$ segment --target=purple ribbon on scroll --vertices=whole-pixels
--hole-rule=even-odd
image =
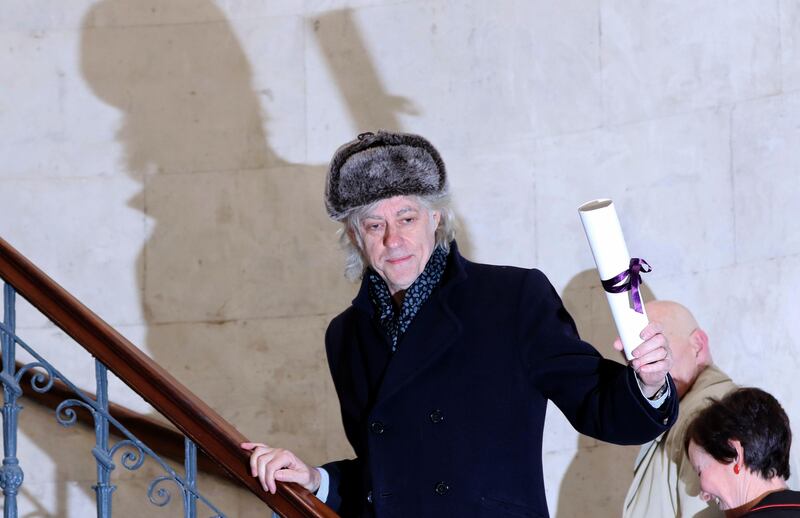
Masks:
[[[649,273],[652,269],[644,259],[638,258],[631,258],[628,269],[609,279],[601,281],[603,288],[610,293],[621,293],[627,291],[631,292],[630,297],[635,311],[643,314],[643,306],[641,296],[639,292],[639,287],[642,282],[641,273]]]

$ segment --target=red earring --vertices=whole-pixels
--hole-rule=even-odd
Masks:
[[[734,473],[738,475],[740,473],[740,469],[738,464],[735,464],[733,468]]]

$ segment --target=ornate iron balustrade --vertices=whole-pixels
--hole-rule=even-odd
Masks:
[[[5,284],[3,293],[4,307],[4,318],[0,326],[0,341],[2,345],[3,370],[0,376],[4,391],[3,422],[4,460],[0,473],[0,485],[4,494],[4,517],[17,517],[17,494],[25,476],[16,455],[18,415],[21,408],[16,402],[23,393],[23,387],[20,382],[25,374],[31,371],[30,388],[40,394],[47,393],[58,379],[76,396],[62,401],[56,409],[56,421],[63,426],[73,426],[77,421],[76,409],[85,409],[93,417],[96,443],[92,451],[97,463],[97,484],[93,486],[96,495],[97,515],[104,518],[112,516],[112,495],[116,487],[111,482],[111,475],[115,467],[114,457],[120,454],[120,464],[129,471],[136,471],[149,458],[161,466],[164,474],[154,479],[148,487],[147,496],[151,503],[160,507],[168,505],[172,499],[172,494],[164,484],[171,481],[182,493],[184,517],[193,518],[197,517],[197,502],[204,504],[215,518],[226,517],[219,509],[197,491],[196,485],[197,469],[196,445],[189,439],[185,438],[185,473],[182,477],[154,452],[114,418],[109,412],[107,367],[95,359],[96,398],[89,397],[17,335],[15,328],[15,292],[12,286]],[[17,345],[28,352],[36,360],[20,367],[15,362]],[[111,445],[109,438],[109,426],[113,426],[125,438]]]
[[[44,394],[57,383],[65,384],[75,395],[61,402],[56,409],[56,420],[63,425],[71,427],[77,420],[77,409],[87,410],[93,418],[96,441],[93,451],[97,464],[97,483],[94,487],[97,501],[97,516],[111,516],[113,487],[109,476],[115,468],[114,457],[119,453],[121,465],[128,470],[137,470],[149,457],[162,467],[164,474],[151,482],[147,492],[150,501],[157,505],[166,505],[173,496],[163,484],[171,483],[182,493],[184,516],[196,517],[198,504],[213,517],[225,516],[196,490],[197,446],[236,481],[251,491],[283,518],[337,518],[336,514],[307,491],[296,484],[279,483],[277,495],[266,493],[249,473],[249,455],[238,446],[247,439],[170,375],[0,238],[0,276],[4,281],[4,317],[0,329],[3,370],[0,374],[4,390],[3,423],[4,455],[0,481],[5,497],[4,518],[17,517],[16,496],[25,476],[17,458],[16,435],[23,375],[31,375],[29,383],[34,392]],[[17,293],[64,331],[95,358],[97,394],[93,399],[79,389],[15,333],[15,298]],[[176,426],[185,435],[185,474],[179,474],[121,424],[109,411],[107,375],[110,370]],[[16,367],[16,347],[26,350],[36,361]],[[124,437],[113,445],[108,440],[111,426]]]

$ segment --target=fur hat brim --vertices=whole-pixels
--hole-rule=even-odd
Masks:
[[[325,202],[329,216],[335,220],[342,220],[355,208],[373,203],[379,200],[401,195],[427,195],[444,193],[446,189],[446,173],[444,164],[438,152],[429,141],[418,135],[379,131],[375,133],[363,133],[356,139],[340,147],[334,154],[328,171],[325,193]]]

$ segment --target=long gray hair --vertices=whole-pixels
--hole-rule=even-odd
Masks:
[[[379,200],[371,204],[358,207],[354,209],[342,219],[343,228],[339,231],[339,241],[346,254],[344,275],[348,280],[355,281],[361,278],[368,265],[368,260],[365,256],[363,239],[361,235],[361,222],[383,200]],[[408,197],[415,200],[429,212],[435,211],[440,214],[439,223],[435,231],[435,246],[441,247],[448,252],[450,243],[455,238],[456,230],[455,216],[450,205],[449,194],[432,194],[430,195],[412,195]]]

